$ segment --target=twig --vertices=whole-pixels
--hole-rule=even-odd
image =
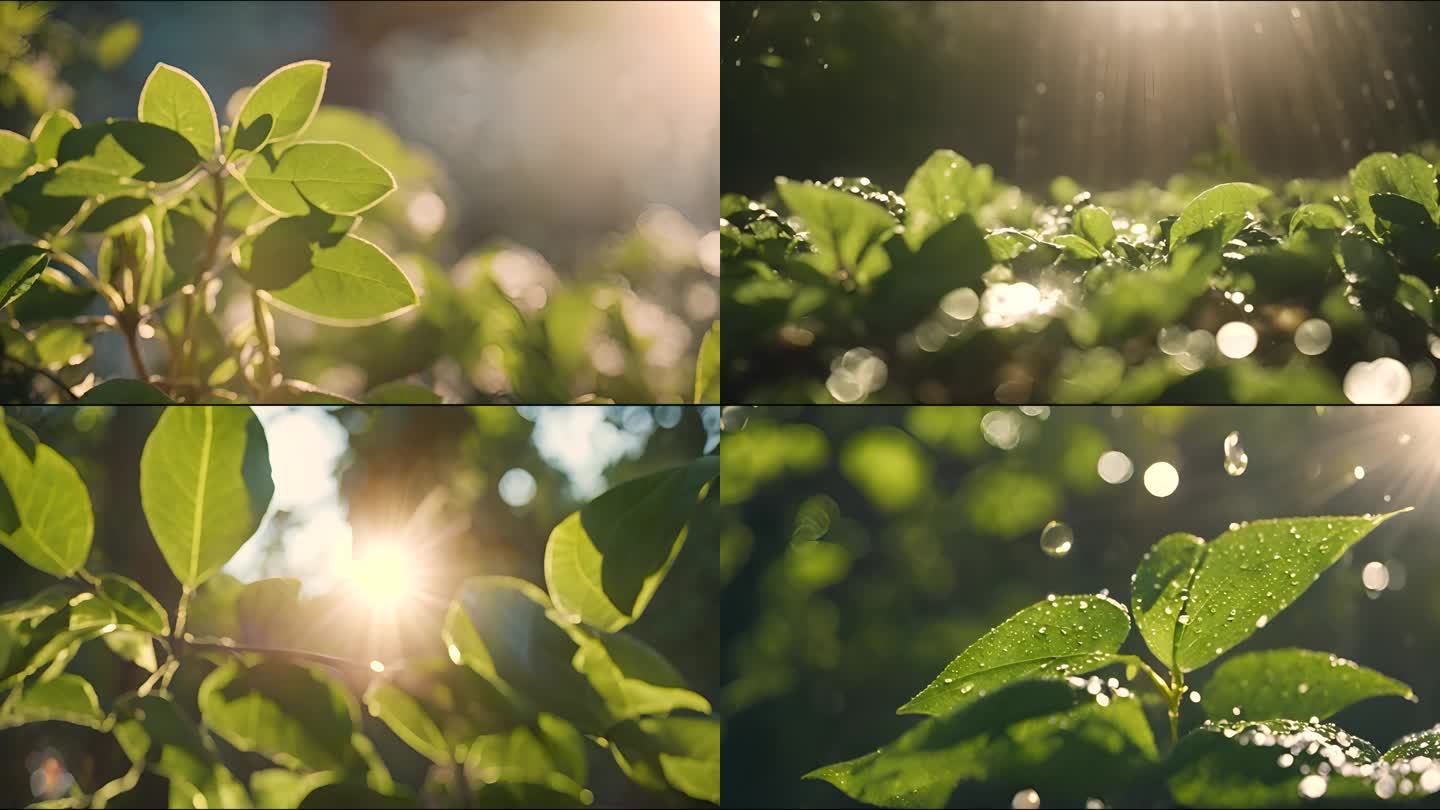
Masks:
[[[311,662],[328,666],[335,669],[362,669],[373,672],[371,664],[315,652],[295,649],[265,647],[216,642],[194,641],[184,641],[185,648],[193,650],[218,651],[239,654],[253,653]],[[391,670],[392,666],[386,665],[386,671]]]
[[[6,354],[4,359],[15,364],[25,370],[42,376],[46,378],[73,401],[78,401],[79,397],[57,375],[44,368],[36,366],[13,356]]]

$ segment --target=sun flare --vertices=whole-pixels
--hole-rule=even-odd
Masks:
[[[378,611],[397,612],[420,593],[423,585],[413,550],[397,540],[388,539],[372,545],[353,557],[347,566],[346,579],[355,595]]]

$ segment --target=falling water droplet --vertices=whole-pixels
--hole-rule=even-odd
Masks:
[[[1240,443],[1239,433],[1233,431],[1226,436],[1223,444],[1224,450],[1224,470],[1231,476],[1240,476],[1245,472],[1248,466],[1248,456]]]
[[[1385,563],[1380,561],[1373,561],[1366,564],[1362,571],[1362,582],[1368,590],[1377,592],[1385,590],[1390,582],[1390,572]]]
[[[1011,806],[1013,810],[1035,810],[1040,807],[1040,798],[1038,792],[1033,789],[1026,789],[1018,792],[1013,796]]]
[[[1356,465],[1353,470],[1353,475],[1356,480],[1361,480],[1365,477],[1366,471],[1364,467]]]
[[[1066,556],[1072,548],[1074,538],[1072,529],[1066,524],[1059,521],[1050,521],[1043,530],[1040,540],[1042,550],[1049,556],[1057,558]]]

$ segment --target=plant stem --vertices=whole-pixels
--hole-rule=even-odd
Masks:
[[[257,342],[261,355],[261,379],[260,388],[262,393],[268,393],[273,386],[276,374],[274,368],[274,364],[277,353],[270,327],[271,317],[267,305],[258,290],[252,292],[253,315]]]
[[[1178,726],[1180,706],[1185,690],[1183,673],[1178,667],[1171,670],[1171,688],[1168,695],[1169,701],[1168,710],[1172,744],[1178,741]]]
[[[337,669],[361,669],[372,671],[369,664],[329,655],[309,651],[284,648],[275,648],[216,642],[189,641],[184,644],[187,649],[198,650],[220,651],[236,654],[255,653],[322,664]]]
[[[4,359],[29,372],[43,376],[53,384],[72,401],[80,399],[56,374],[42,367],[36,366],[7,354]]]
[[[184,632],[188,617],[188,612],[190,600],[193,592],[187,585],[182,591],[182,594],[176,610],[176,620],[174,629],[172,635],[174,639],[183,644],[185,640]]]
[[[122,330],[125,337],[130,358],[139,379],[148,381],[149,375],[140,350],[138,339],[138,325],[128,324]]]
[[[52,257],[74,270],[105,298],[113,311],[118,313],[126,307],[123,299],[115,288],[102,280],[85,265],[75,257],[65,251],[56,249],[52,246],[48,248]]]

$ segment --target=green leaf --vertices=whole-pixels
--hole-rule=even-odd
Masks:
[[[1179,627],[1179,617],[1183,614],[1189,588],[1206,550],[1203,538],[1184,533],[1173,533],[1161,539],[1143,556],[1132,584],[1132,606],[1136,624],[1150,651],[1168,668],[1174,668],[1175,641]]]
[[[984,196],[989,191],[990,179],[988,167],[974,167],[963,157],[951,150],[937,150],[911,175],[902,194],[906,204],[904,239],[912,249],[918,248],[936,231],[966,212],[972,212],[983,202]]]
[[[198,166],[201,160],[193,145],[177,132],[157,125],[135,121],[113,121],[85,126],[66,133],[60,141],[57,156],[60,166],[43,187],[47,196],[68,197],[85,197],[114,194],[147,189],[147,184],[166,183],[180,179]]]
[[[720,365],[721,343],[720,321],[715,321],[702,340],[696,364],[694,392],[694,402],[698,404],[703,403],[718,403],[720,399]]]
[[[1382,759],[1387,762],[1405,762],[1416,757],[1428,757],[1433,760],[1440,760],[1440,724],[1428,730],[1408,735],[1399,740],[1383,755]]]
[[[1407,685],[1332,654],[1298,649],[1280,649],[1244,654],[1228,658],[1212,674],[1204,689],[1203,705],[1208,716],[1215,720],[1318,717],[1322,721],[1353,703],[1373,697],[1391,695],[1414,699],[1413,691]]]
[[[380,719],[403,741],[438,765],[444,766],[453,763],[454,755],[444,736],[432,718],[418,702],[403,690],[383,680],[376,680],[364,694],[364,702],[370,714]]]
[[[112,70],[131,57],[141,38],[141,29],[139,24],[132,20],[125,19],[112,23],[106,27],[95,42],[95,61],[104,70]]]
[[[275,305],[307,319],[336,326],[358,326],[378,323],[402,314],[418,304],[418,296],[408,277],[383,250],[364,239],[338,232],[342,224],[332,224],[326,232],[318,231],[316,219],[299,217],[274,220],[254,240],[245,276],[256,287],[265,290]]]
[[[1249,183],[1225,183],[1213,187],[1203,192],[1186,205],[1170,228],[1169,243],[1172,250],[1190,236],[1211,226],[1218,219],[1225,218],[1227,223],[1221,234],[1220,244],[1227,242],[1240,230],[1244,215],[1256,209],[1261,200],[1271,195],[1269,190],[1261,186]]]
[[[704,697],[690,690],[681,675],[662,654],[641,640],[624,634],[609,634],[577,628],[572,634],[580,647],[574,659],[574,667],[589,679],[605,702],[610,716],[618,721],[648,715],[662,715],[683,709],[709,714],[712,706]]]
[[[217,154],[219,143],[218,121],[213,103],[201,84],[190,73],[161,62],[153,69],[141,90],[138,108],[138,117],[140,121],[160,126],[177,132],[193,145],[199,156],[207,159]]]
[[[1061,234],[1054,237],[1054,242],[1062,247],[1066,256],[1073,259],[1092,260],[1101,258],[1102,253],[1100,248],[1093,244],[1087,239],[1075,234]]]
[[[258,771],[252,774],[250,780],[250,791],[257,807],[272,808],[297,808],[314,791],[334,782],[342,776],[333,772],[324,772],[303,774],[284,769],[274,768]]]
[[[522,699],[560,715],[590,733],[602,732],[612,724],[604,701],[590,682],[571,665],[579,647],[559,622],[544,591],[518,578],[493,577],[474,577],[465,581],[446,618],[443,634],[453,660],[464,663],[511,699]]]
[[[131,662],[145,671],[153,673],[158,667],[154,641],[151,635],[141,632],[117,630],[102,636],[102,640],[111,651],[122,658]]]
[[[549,591],[557,612],[573,621],[585,623],[607,631],[615,631],[633,622],[643,613],[684,544],[689,521],[703,489],[719,475],[719,457],[709,455],[685,465],[633,479],[607,491],[564,520],[552,532],[546,548],[544,568]]]
[[[50,447],[40,443],[24,428],[13,433],[4,418],[0,415],[0,542],[26,563],[56,577],[70,577],[85,563],[93,539],[94,520],[88,490],[72,465]]]
[[[1440,203],[1437,199],[1436,168],[1417,154],[1376,153],[1362,159],[1349,174],[1357,210],[1357,220],[1367,226],[1372,233],[1377,233],[1376,215],[1371,202],[1372,195],[1383,193],[1397,194],[1423,206],[1432,220],[1440,219]]]
[[[118,624],[141,630],[155,635],[164,636],[169,634],[169,618],[163,606],[146,590],[134,580],[115,574],[102,574],[97,589],[98,595],[116,615]]]
[[[364,401],[369,404],[398,405],[413,404],[436,405],[443,404],[443,398],[432,390],[420,385],[398,381],[394,381],[377,386],[369,391],[364,397]]]
[[[318,668],[277,660],[266,660],[250,668],[233,661],[213,671],[201,684],[197,699],[204,722],[213,731],[239,750],[256,752],[292,769],[344,770],[353,764],[357,756],[350,740],[356,725],[356,711],[344,686]]]
[[[399,810],[420,807],[414,800],[404,796],[393,796],[382,793],[362,783],[343,782],[319,787],[311,791],[298,806],[302,810]]]
[[[1116,234],[1110,214],[1103,209],[1095,206],[1087,206],[1078,210],[1074,216],[1074,232],[1085,239],[1091,244],[1102,250],[1109,247],[1115,240]]]
[[[1302,229],[1319,230],[1343,230],[1349,222],[1343,212],[1333,206],[1323,203],[1311,203],[1300,206],[1292,215],[1290,222],[1290,234]]]
[[[1302,779],[1311,779],[1304,786],[1312,792],[1318,787],[1327,800],[1374,800],[1376,794],[1371,782],[1356,772],[1378,759],[1378,752],[1370,743],[1329,724],[1313,724],[1285,719],[1210,723],[1184,736],[1166,761],[1164,776],[1174,798],[1183,806],[1233,808],[1292,806],[1302,803]],[[1323,763],[1328,777],[1315,773]]]
[[[1032,678],[1062,679],[1118,662],[1114,655],[1129,634],[1130,621],[1124,607],[1106,597],[1085,595],[1057,597],[1026,607],[987,633],[954,659],[929,685],[897,711],[901,714],[945,715],[1015,681]]]
[[[105,713],[101,710],[97,696],[91,684],[80,676],[68,673],[25,687],[18,700],[12,704],[7,702],[5,711],[0,714],[0,728],[45,721],[60,721],[103,731],[107,722]]]
[[[306,214],[312,207],[336,215],[354,215],[373,207],[393,191],[397,184],[389,171],[352,146],[336,142],[306,142],[288,148],[276,159],[266,152],[252,160],[244,174],[245,185],[262,205],[276,214],[295,216]]]
[[[32,245],[16,244],[0,248],[0,310],[6,309],[28,291],[48,266],[50,255],[47,250]]]
[[[67,609],[51,613],[29,627],[18,627],[18,638],[11,640],[20,642],[10,653],[4,670],[0,670],[0,692],[9,689],[48,665],[56,672],[69,662],[80,645],[114,629],[115,616],[101,601],[93,598],[90,594],[82,593],[72,598]]]
[[[672,716],[667,718],[646,718],[621,724],[610,737],[615,760],[627,774],[644,786],[660,778],[672,788],[693,798],[718,804],[721,799],[720,779],[721,759],[719,721],[712,718]]]
[[[100,384],[83,394],[78,402],[88,405],[164,405],[175,404],[172,400],[156,387],[142,381],[127,379],[113,379]]]
[[[173,806],[202,807],[243,807],[249,804],[242,788],[219,762],[210,739],[195,721],[186,716],[169,696],[153,692],[144,697],[131,696],[121,701],[116,713],[121,719],[113,729],[114,737],[131,761],[170,781],[170,796]]]
[[[1185,672],[1197,670],[1251,635],[1301,595],[1317,578],[1352,546],[1397,512],[1379,516],[1290,518],[1254,521],[1226,532],[1208,545],[1188,590],[1185,618],[1175,647],[1176,663]]]
[[[884,208],[835,188],[807,182],[798,182],[779,178],[776,182],[778,192],[791,212],[801,219],[808,232],[809,243],[815,252],[805,255],[805,260],[818,271],[830,277],[848,277],[865,284],[887,271],[890,263],[882,244],[899,229],[897,222]]]
[[[231,145],[230,152],[257,151],[267,144],[292,138],[303,132],[315,115],[325,88],[330,63],[316,60],[306,60],[281,67],[270,74],[251,90],[241,108],[229,137]]]
[[[1000,790],[1032,788],[1055,803],[1116,794],[1156,756],[1154,740],[1138,699],[1131,694],[1089,693],[1085,688],[1061,681],[1033,681],[1010,685],[956,712],[922,722],[891,743],[866,756],[816,769],[805,777],[827,781],[855,800],[884,807],[915,808],[943,806],[958,784],[981,781]]]
[[[274,490],[269,461],[268,448],[262,424],[248,407],[167,407],[146,442],[141,459],[140,488],[143,511],[165,559],[181,583],[192,589],[213,575],[257,530],[269,504]]]
[[[265,646],[296,647],[299,635],[293,618],[300,614],[300,580],[293,578],[268,578],[245,584],[235,598],[235,611],[239,627],[239,637],[249,643]]]
[[[37,122],[31,134],[31,140],[34,145],[36,163],[46,163],[57,159],[60,140],[69,131],[79,128],[81,124],[74,114],[65,109],[57,109],[45,113]]]
[[[499,782],[510,782],[546,786],[563,793],[578,795],[587,775],[585,739],[572,725],[553,715],[542,713],[537,715],[533,723],[519,725],[507,731],[479,736],[471,743],[464,762],[466,776],[474,784],[493,784]]]
[[[6,130],[0,130],[0,194],[8,191],[37,161],[36,149],[30,140],[17,133]]]

